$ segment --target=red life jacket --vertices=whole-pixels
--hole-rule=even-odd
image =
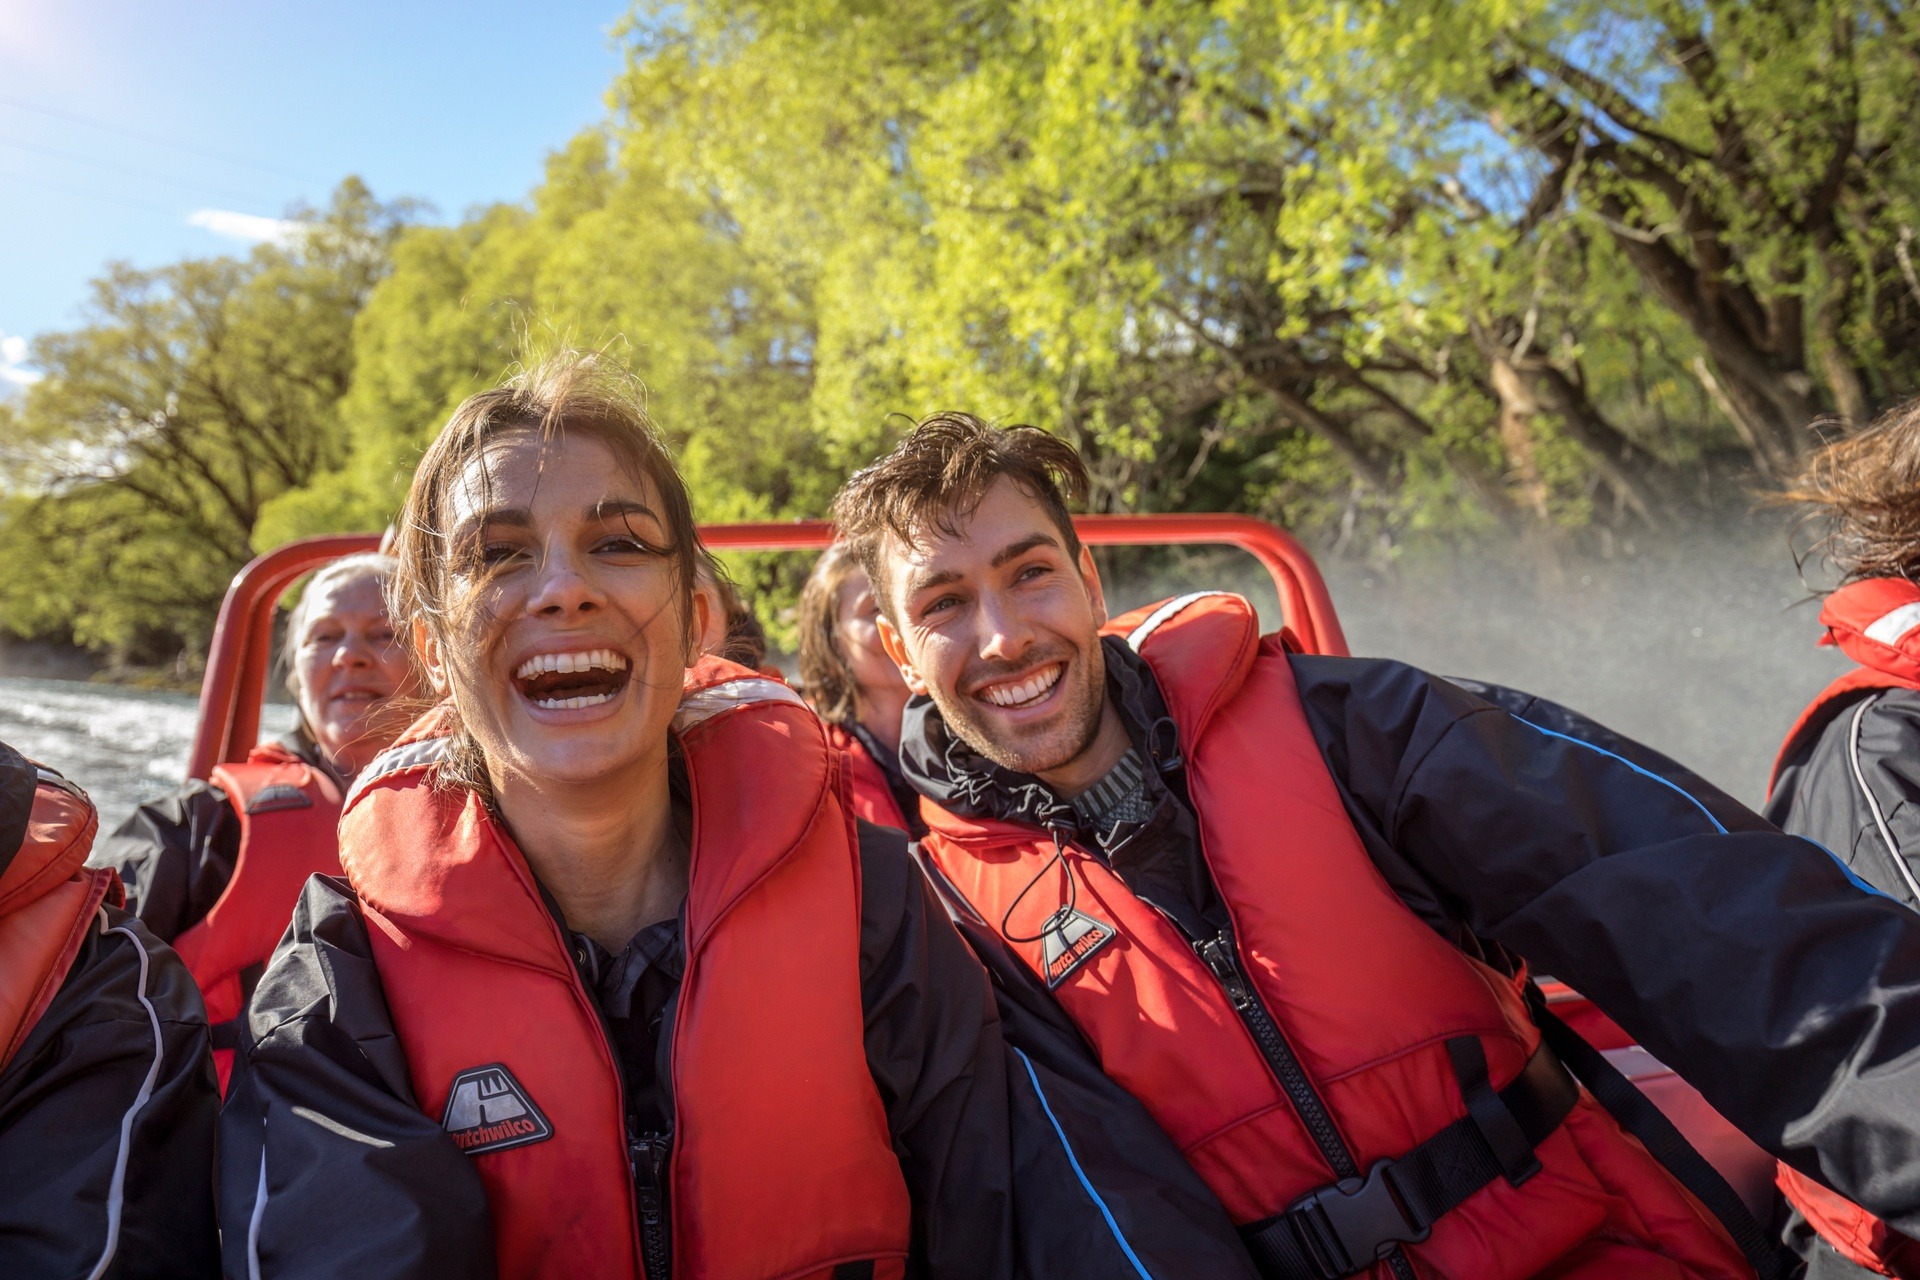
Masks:
[[[696,815],[685,919],[686,964],[671,1036],[674,1137],[667,1177],[674,1277],[827,1279],[838,1265],[887,1280],[903,1276],[909,1236],[909,1198],[865,1054],[859,966],[859,861],[838,757],[796,693],[727,662],[708,657],[692,671],[675,725]],[[641,1277],[645,1274],[620,1076],[598,1012],[515,841],[475,795],[432,785],[428,773],[444,747],[439,717],[428,717],[366,771],[350,792],[341,828],[342,862],[364,909],[380,978],[422,1111],[437,1117],[474,1160],[488,1194],[501,1276]]]
[[[1329,1188],[1337,1179],[1378,1172],[1470,1115],[1460,1055],[1484,1057],[1473,1110],[1540,1064],[1540,1036],[1524,1005],[1524,976],[1505,976],[1446,943],[1395,896],[1366,854],[1310,733],[1279,637],[1261,638],[1252,608],[1240,597],[1208,593],[1114,621],[1151,667],[1177,726],[1205,858],[1233,924],[1232,964],[1210,950],[1209,959],[1096,858],[1071,843],[1058,850],[1074,886],[1050,863],[1057,846],[1031,826],[962,818],[923,804],[932,832],[922,844],[944,874],[1049,984],[1113,1077],[1145,1105],[1244,1229],[1320,1193],[1315,1205],[1356,1204]],[[1737,1277],[1753,1273],[1718,1223],[1589,1096],[1564,1076],[1565,1117],[1532,1147],[1541,1172],[1517,1182],[1497,1175],[1436,1220],[1424,1240],[1400,1246],[1419,1275],[1515,1280],[1525,1277]],[[1230,980],[1265,1007],[1295,1062],[1293,1084],[1282,1085],[1278,1051],[1264,1052],[1225,989]],[[1047,940],[1044,919],[1069,901],[1094,924]],[[1320,1274],[1395,1274],[1370,1252]]]
[[[0,874],[0,1071],[5,1069],[63,984],[104,901],[118,906],[122,899],[118,878],[112,870],[84,868],[97,830],[97,813],[85,794],[55,773],[40,769],[23,842]]]
[[[202,991],[217,1044],[228,1039],[245,1012],[244,970],[264,965],[283,936],[300,893],[310,874],[341,875],[336,840],[342,797],[333,779],[278,744],[262,744],[251,751],[245,763],[218,765],[210,779],[223,790],[240,820],[239,850],[232,874],[220,897],[201,920],[174,939],[172,945],[193,974]],[[229,1082],[234,1049],[216,1046],[213,1055],[223,1096]]]
[[[858,736],[837,725],[827,724],[825,728],[829,745],[844,754],[851,790],[851,803],[854,815],[876,825],[907,831],[907,823],[882,767],[873,759]]]
[[[1836,679],[1805,708],[1782,742],[1767,784],[1770,793],[1785,762],[1811,737],[1823,729],[1843,700],[1860,691],[1891,688],[1920,689],[1920,586],[1902,579],[1876,578],[1850,583],[1829,595],[1818,618],[1824,629],[1818,644],[1837,647],[1860,666]]]
[[[1893,688],[1920,690],[1920,586],[1902,579],[1874,578],[1851,583],[1832,593],[1824,603],[1819,619],[1824,629],[1819,644],[1837,646],[1860,666],[1834,680],[1802,713],[1781,744],[1768,785],[1770,793],[1785,762],[1828,725],[1841,706],[1862,691]],[[1805,1219],[1838,1253],[1860,1266],[1887,1276],[1920,1276],[1920,1244],[1853,1203],[1783,1164],[1776,1175],[1779,1188]]]

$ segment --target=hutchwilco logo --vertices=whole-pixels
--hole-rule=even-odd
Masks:
[[[1064,907],[1047,922],[1042,939],[1046,981],[1049,988],[1055,988],[1100,948],[1117,936],[1113,927],[1074,908]]]
[[[457,1146],[470,1156],[521,1146],[545,1140],[554,1134],[551,1126],[510,1071],[499,1063],[462,1070],[452,1081],[442,1125]]]

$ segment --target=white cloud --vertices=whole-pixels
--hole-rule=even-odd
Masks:
[[[38,372],[24,366],[29,353],[26,339],[16,335],[0,335],[0,382],[21,386],[31,385],[43,376]]]
[[[188,223],[223,237],[250,243],[267,243],[284,244],[298,232],[300,224],[294,221],[218,209],[199,209],[187,216]]]

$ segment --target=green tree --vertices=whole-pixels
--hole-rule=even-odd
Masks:
[[[347,180],[324,211],[303,212],[286,244],[260,246],[246,259],[193,259],[147,272],[117,263],[96,283],[83,327],[36,338],[33,358],[44,373],[12,416],[0,465],[10,495],[0,532],[7,569],[0,572],[0,621],[17,632],[39,633],[60,619],[78,642],[141,657],[169,656],[179,645],[201,652],[226,581],[252,554],[253,533],[266,503],[340,461],[346,443],[336,411],[353,371],[352,319],[386,269],[388,250],[410,207],[380,204],[357,179]]]

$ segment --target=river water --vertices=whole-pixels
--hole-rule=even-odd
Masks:
[[[85,789],[100,810],[102,831],[110,831],[140,803],[161,796],[182,783],[197,717],[197,699],[190,695],[152,692],[112,685],[60,680],[0,678],[0,740],[38,761],[57,769]],[[268,704],[263,713],[264,731],[269,737],[288,731],[294,723],[291,705]]]

